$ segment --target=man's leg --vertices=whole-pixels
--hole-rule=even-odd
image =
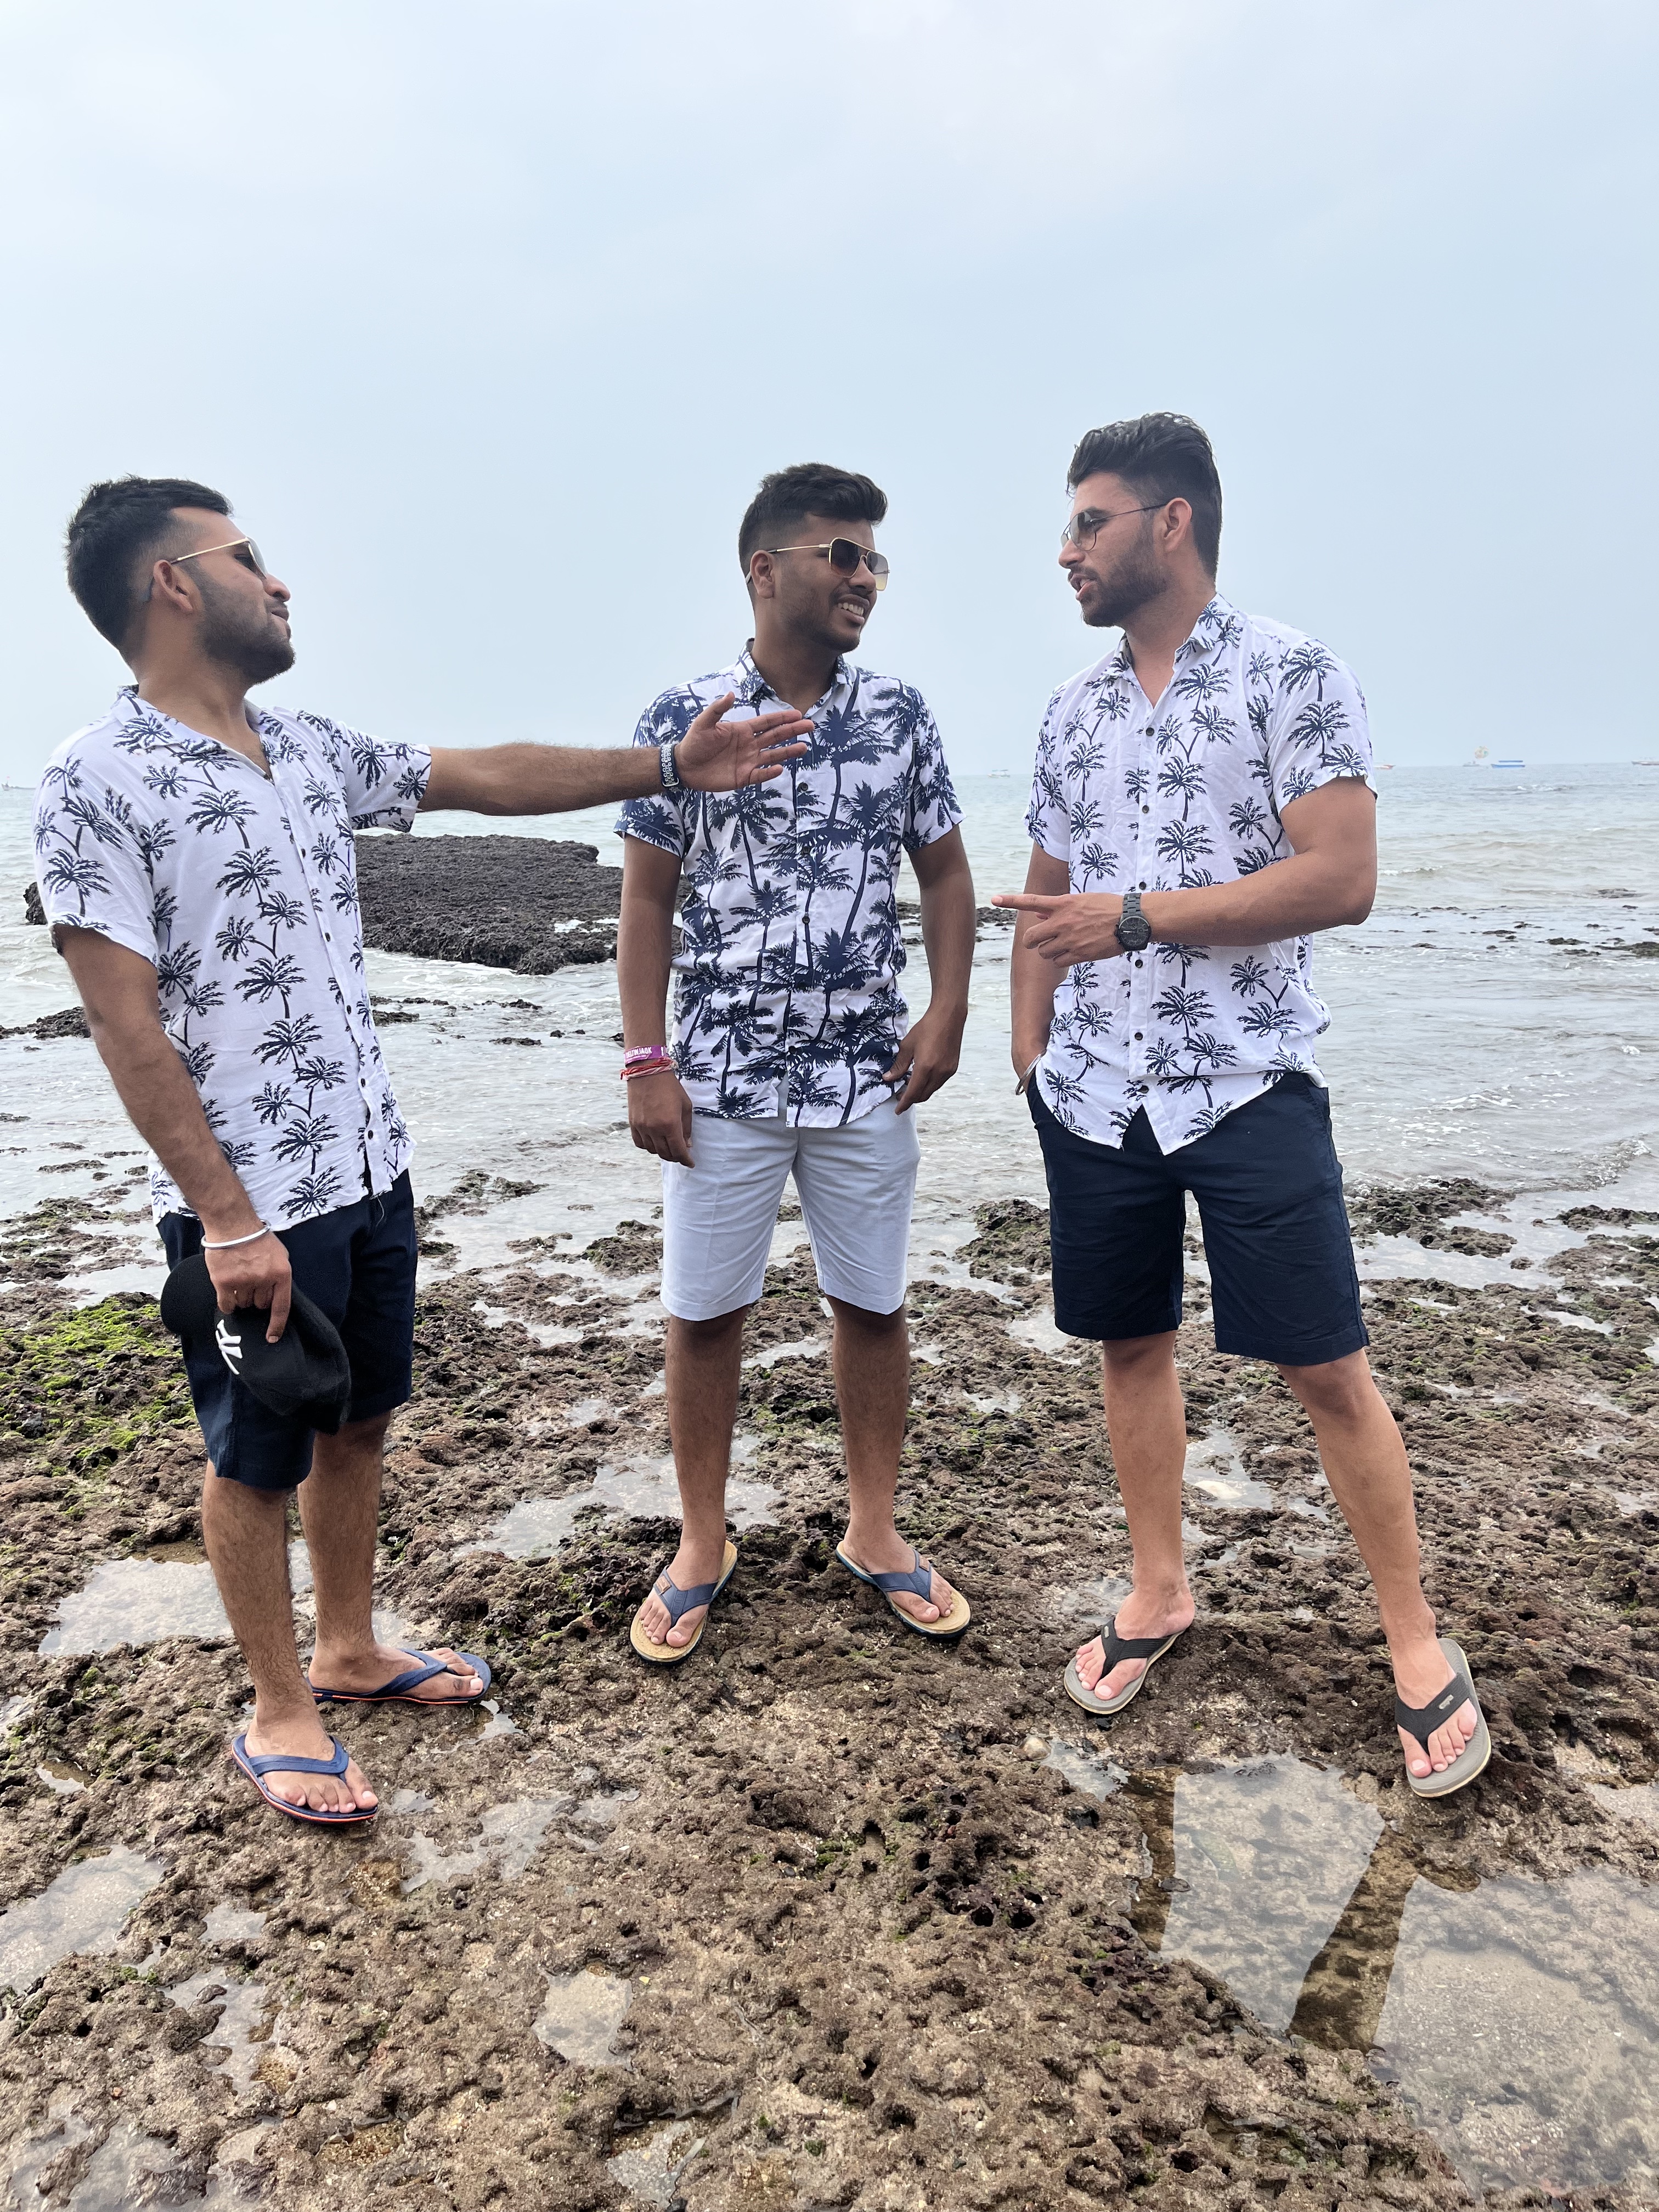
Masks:
[[[1187,1628],[1195,1615],[1195,1604],[1185,1573],[1182,1533],[1183,1477],[1187,1439],[1182,1398],[1175,1364],[1175,1333],[1109,1341],[1103,1345],[1103,1385],[1108,1434],[1131,1542],[1133,1588],[1116,1615],[1117,1632],[1127,1638],[1167,1636]],[[1078,1672],[1086,1688],[1097,1688],[1103,1701],[1117,1695],[1146,1671],[1146,1660],[1122,1659],[1101,1682],[1103,1641],[1097,1637],[1078,1654]]]
[[[219,1477],[210,1468],[204,1482],[202,1509],[204,1540],[222,1601],[254,1683],[255,1714],[246,1731],[249,1751],[326,1759],[332,1748],[301,1668],[295,1644],[287,1553],[287,1490],[259,1488]],[[273,1771],[264,1778],[265,1787],[290,1803],[316,1811],[374,1808],[377,1800],[354,1760],[341,1778]]]
[[[870,1573],[905,1572],[914,1566],[915,1548],[896,1532],[893,1508],[908,1402],[909,1357],[908,1317],[903,1305],[889,1314],[876,1314],[830,1296],[834,1328],[832,1358],[849,1486],[849,1518],[843,1547],[849,1557]],[[894,1601],[919,1621],[931,1624],[950,1610],[955,1593],[936,1569],[927,1600],[908,1591],[894,1593]]]
[[[346,1424],[336,1435],[315,1437],[311,1476],[299,1487],[300,1513],[311,1559],[317,1618],[315,1649],[308,1672],[310,1684],[342,1690],[374,1691],[410,1668],[411,1660],[401,1648],[380,1644],[374,1636],[372,1615],[374,1570],[386,1435],[390,1414]],[[450,1672],[418,1686],[413,1695],[426,1699],[454,1699],[477,1693],[481,1682],[454,1651],[446,1646],[430,1655],[449,1662]]]
[[[1364,1352],[1358,1351],[1336,1360],[1308,1366],[1281,1365],[1279,1371],[1310,1416],[1328,1480],[1372,1579],[1400,1695],[1409,1706],[1424,1706],[1447,1684],[1447,1663],[1437,1644],[1435,1618],[1422,1592],[1411,1474],[1400,1431],[1375,1385]],[[1478,1714],[1467,1702],[1430,1740],[1428,1758],[1417,1741],[1398,1731],[1412,1773],[1420,1778],[1452,1765],[1477,1731]]]
[[[667,1572],[679,1590],[719,1579],[726,1544],[725,1494],[740,1381],[743,1328],[747,1305],[708,1321],[688,1321],[671,1316],[667,1330],[665,1378],[670,1429],[683,1514],[681,1543]],[[691,1608],[672,1626],[667,1609],[654,1594],[647,1599],[637,1618],[652,1641],[680,1648],[690,1640],[708,1608]]]

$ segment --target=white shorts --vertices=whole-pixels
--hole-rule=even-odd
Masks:
[[[757,1302],[763,1293],[769,1253],[786,1182],[793,1172],[815,1261],[818,1285],[827,1295],[872,1313],[890,1314],[903,1303],[908,1279],[908,1243],[920,1149],[912,1115],[899,1115],[890,1100],[846,1126],[796,1127],[782,1119],[734,1120],[698,1115],[690,1139],[694,1166],[663,1164],[664,1260],[661,1299],[671,1315],[690,1321],[709,1320]]]

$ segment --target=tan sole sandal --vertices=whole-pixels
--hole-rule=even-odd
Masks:
[[[1428,1740],[1464,1703],[1474,1703],[1479,1718],[1477,1731],[1457,1759],[1440,1772],[1419,1778],[1407,1770],[1407,1786],[1419,1797],[1443,1797],[1461,1790],[1479,1777],[1490,1760],[1492,1747],[1489,1731],[1474,1689],[1468,1662],[1460,1646],[1450,1638],[1440,1638],[1439,1650],[1452,1671],[1450,1682],[1428,1705],[1420,1708],[1410,1708],[1395,1695],[1395,1723],[1418,1741],[1428,1757]]]
[[[955,1642],[965,1632],[972,1620],[970,1606],[960,1592],[954,1592],[951,1607],[933,1624],[918,1620],[894,1601],[894,1592],[905,1592],[931,1601],[932,1565],[914,1548],[911,1571],[872,1573],[860,1567],[838,1544],[835,1556],[845,1570],[856,1579],[876,1589],[884,1599],[891,1613],[909,1631],[933,1641]]]
[[[1144,1659],[1146,1662],[1140,1675],[1109,1701],[1101,1699],[1082,1680],[1074,1656],[1066,1669],[1063,1686],[1069,1698],[1081,1709],[1098,1717],[1108,1717],[1123,1711],[1144,1686],[1153,1664],[1168,1651],[1185,1629],[1164,1638],[1122,1638],[1116,1634],[1115,1621],[1101,1632],[1105,1659],[1097,1682],[1109,1674],[1123,1660]]]
[[[738,1562],[738,1548],[729,1539],[726,1544],[720,1575],[715,1582],[696,1585],[684,1590],[673,1584],[665,1569],[652,1592],[670,1613],[672,1625],[678,1622],[686,1612],[700,1607],[710,1607],[729,1581]],[[710,1615],[707,1610],[689,1642],[681,1647],[653,1641],[640,1626],[643,1606],[630,1625],[629,1639],[633,1650],[641,1659],[653,1665],[672,1667],[690,1657],[700,1644]]]

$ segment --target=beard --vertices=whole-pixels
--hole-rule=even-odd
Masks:
[[[1151,528],[1145,528],[1132,550],[1126,552],[1109,574],[1094,578],[1095,592],[1091,602],[1081,610],[1085,625],[1091,627],[1124,627],[1139,611],[1163,593],[1167,583],[1151,550]]]
[[[204,655],[214,662],[234,671],[247,686],[259,684],[285,672],[293,665],[296,653],[286,626],[262,609],[257,615],[244,599],[222,592],[207,576],[198,578],[204,605],[201,643]]]

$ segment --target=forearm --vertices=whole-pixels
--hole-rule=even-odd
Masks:
[[[965,1023],[976,934],[976,910],[971,875],[965,860],[933,882],[921,884],[921,931],[930,976],[929,1014],[936,1012],[959,1024]]]
[[[422,811],[462,810],[489,815],[526,815],[569,811],[656,794],[662,789],[659,753],[649,746],[599,749],[525,743],[467,750],[448,748],[434,750],[430,778],[422,802]]]
[[[1312,851],[1290,854],[1249,875],[1224,884],[1144,895],[1141,907],[1155,940],[1224,947],[1261,945],[1364,920],[1370,908],[1375,883],[1334,854]]]
[[[204,1225],[209,1237],[234,1237],[256,1229],[261,1218],[209,1127],[198,1093],[177,1052],[158,1022],[100,1017],[88,1010],[88,1024],[95,1044],[131,1120]]]
[[[1030,927],[1027,916],[1019,917],[1011,957],[1011,1033],[1012,1054],[1022,1075],[1047,1048],[1059,975],[1054,965],[1030,949],[1024,941]]]
[[[625,884],[618,935],[617,973],[626,1047],[663,1045],[666,1039],[666,1000],[672,965],[672,908],[656,898],[630,890]]]

